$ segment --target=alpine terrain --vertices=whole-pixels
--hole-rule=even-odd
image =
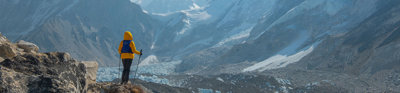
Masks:
[[[384,92],[393,93],[400,92],[400,0],[394,0],[34,0],[1,0],[0,5],[0,92],[97,92],[116,93],[122,92],[157,93],[269,93],[273,92],[286,93],[380,93]],[[137,50],[143,50],[143,55],[137,54],[130,68],[130,82],[126,85],[119,84],[123,68],[118,48],[122,48],[120,44],[125,31],[131,31],[132,39]]]

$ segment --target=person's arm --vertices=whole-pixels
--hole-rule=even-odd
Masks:
[[[123,45],[123,41],[121,41],[118,49],[119,54],[121,54],[121,52]]]
[[[142,54],[138,51],[137,51],[134,43],[133,40],[130,44],[132,52],[136,53],[134,54],[140,54],[138,55]]]

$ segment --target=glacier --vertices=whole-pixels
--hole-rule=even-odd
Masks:
[[[157,76],[150,76],[140,75],[142,74],[161,75],[167,75],[175,73],[174,70],[176,65],[181,63],[181,61],[161,62],[150,62],[153,60],[157,60],[155,56],[150,56],[144,60],[148,59],[149,62],[146,62],[146,63],[142,65],[142,64],[139,65],[138,74],[139,79],[148,81],[150,82],[161,83],[165,84],[169,82],[167,80],[162,78],[158,78]],[[122,67],[101,67],[100,69],[99,67],[97,74],[96,81],[111,81],[115,79],[120,78],[120,76],[122,73]],[[134,61],[132,64],[131,69],[130,78],[134,78],[133,77],[135,73],[134,72],[136,69],[137,61]]]
[[[294,63],[300,60],[304,57],[311,53],[314,49],[314,46],[312,46],[306,50],[302,51],[299,52],[293,55],[288,56],[286,55],[279,55],[273,56],[265,60],[255,64],[242,70],[242,72],[249,72],[257,70],[259,72],[261,72],[267,70],[280,68],[285,67],[290,64],[293,63]]]

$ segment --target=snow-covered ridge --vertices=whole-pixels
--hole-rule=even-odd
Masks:
[[[280,68],[285,67],[290,64],[293,63],[300,61],[301,59],[309,54],[314,50],[314,46],[312,46],[306,50],[302,51],[299,52],[293,55],[288,56],[286,55],[279,55],[273,56],[265,60],[253,65],[242,70],[244,72],[258,71],[261,72],[267,70]]]
[[[143,9],[144,10],[148,11],[149,13],[164,14],[172,13],[187,10],[194,10],[199,9],[208,5],[209,0],[129,0],[133,3],[135,3],[141,6]]]

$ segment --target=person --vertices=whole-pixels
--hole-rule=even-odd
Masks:
[[[133,38],[131,33],[129,31],[125,31],[127,32],[124,32],[123,40],[120,42],[119,49],[119,54],[121,55],[121,59],[123,64],[123,72],[121,77],[122,79],[121,84],[126,84],[128,82],[129,78],[130,67],[134,58],[135,54],[143,55],[142,54],[142,53],[136,50],[135,43],[133,42]]]

